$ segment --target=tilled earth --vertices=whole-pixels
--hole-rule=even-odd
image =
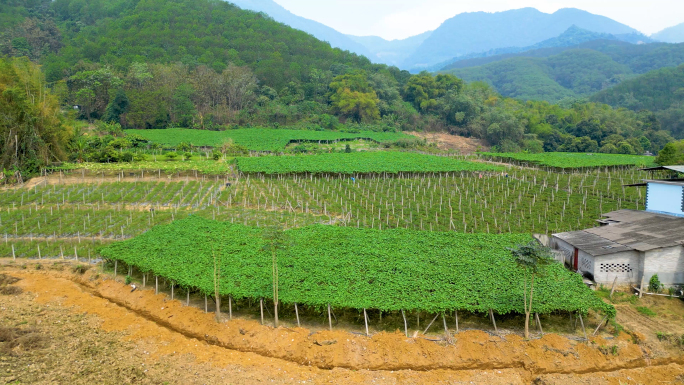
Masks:
[[[684,383],[684,361],[678,358],[653,358],[648,347],[633,344],[628,336],[617,339],[615,355],[598,346],[607,342],[598,340],[588,344],[579,344],[554,335],[529,343],[510,336],[507,342],[495,341],[484,333],[467,332],[457,335],[458,342],[452,347],[428,342],[423,347],[398,335],[382,333],[371,338],[355,336],[343,331],[311,334],[304,329],[286,330],[268,328],[252,321],[231,321],[240,330],[234,336],[227,325],[215,325],[210,316],[149,291],[130,293],[129,287],[89,272],[82,276],[64,272],[25,270],[6,268],[0,284],[0,335],[0,384],[122,384],[224,384],[286,383],[451,384],[635,384]],[[420,352],[446,367],[474,367],[478,369],[390,370],[368,370],[362,368],[376,366],[384,358],[390,365],[411,366],[386,352],[399,349],[405,356]],[[530,357],[528,361],[507,361],[497,350]],[[311,366],[297,362],[297,355],[305,355],[313,362]],[[293,346],[282,348],[282,335],[291,336]],[[204,330],[214,333],[195,338],[187,336]],[[329,346],[321,346],[317,341],[340,341]],[[445,360],[438,359],[439,354],[450,357]],[[481,350],[492,354],[477,354]]]

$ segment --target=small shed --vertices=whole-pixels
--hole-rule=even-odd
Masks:
[[[564,254],[566,265],[599,283],[611,284],[616,277],[621,284],[639,284],[643,277],[647,282],[654,274],[658,274],[660,280],[663,284],[671,286],[684,284],[684,216],[681,210],[681,194],[676,208],[671,205],[677,194],[667,192],[669,205],[663,205],[661,201],[655,201],[649,192],[650,210],[647,204],[647,211],[621,210],[605,214],[603,219],[599,220],[602,226],[586,230],[554,234],[550,245]],[[664,183],[658,183],[651,192],[657,191]]]

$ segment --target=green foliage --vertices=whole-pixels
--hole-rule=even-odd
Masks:
[[[548,249],[535,240],[533,240],[524,245],[520,245],[515,248],[510,248],[508,249],[512,254],[517,264],[523,269],[532,274],[540,273],[544,268],[554,262]]]
[[[684,165],[684,140],[679,140],[681,141],[668,143],[658,154],[655,161],[657,164],[662,166],[669,165]]]
[[[356,153],[336,153],[300,156],[260,157],[238,158],[238,167],[242,172],[249,173],[283,174],[292,173],[340,173],[344,174],[363,173],[377,173],[386,172],[390,173],[407,172],[444,172],[467,171],[499,171],[504,168],[477,162],[472,162],[415,153],[389,152],[360,152]]]
[[[59,105],[57,99],[49,90],[39,67],[24,58],[14,59],[0,58],[0,109],[2,117],[0,121],[0,169],[8,169],[13,172],[6,176],[10,178],[15,171],[19,171],[26,177],[52,162],[67,158],[65,151],[71,135],[70,129],[60,120]]]
[[[164,154],[164,156],[167,160],[172,161],[178,158],[179,154],[175,152],[168,152]]]
[[[655,274],[650,278],[649,283],[649,291],[656,293],[659,293],[662,287],[662,285],[657,274]]]
[[[421,310],[433,312],[459,309],[484,313],[490,309],[499,313],[522,312],[522,273],[505,247],[527,242],[529,235],[506,234],[502,235],[416,232],[400,229],[382,231],[330,226],[314,226],[286,231],[291,246],[278,253],[279,299],[286,303],[354,308],[372,308],[384,310]],[[136,266],[140,269],[175,281],[182,286],[196,288],[205,293],[213,293],[213,266],[212,249],[220,253],[221,269],[220,293],[238,298],[270,298],[272,294],[272,255],[264,249],[263,231],[235,224],[215,222],[193,216],[169,225],[155,227],[142,236],[103,248],[102,253],[107,259],[116,259]],[[566,270],[559,263],[548,266],[548,274],[536,283],[534,312],[601,310],[614,316],[615,309],[598,298],[582,282],[581,277]]]
[[[539,154],[521,153],[480,153],[480,156],[505,161],[522,162],[540,166],[546,166],[566,169],[581,168],[590,168],[610,166],[637,166],[642,167],[655,165],[653,157],[643,156],[581,153],[571,153],[559,152],[557,153],[543,153]]]
[[[637,307],[636,310],[640,313],[649,317],[653,317],[657,316],[657,313],[647,307]]]
[[[455,91],[458,93],[464,85],[463,81],[452,75],[447,75],[441,74],[433,76],[427,72],[422,72],[418,75],[412,76],[409,80],[403,91],[406,96],[406,100],[412,103],[418,109],[424,111],[428,111],[436,107],[438,103],[436,100],[446,95],[450,91]]]
[[[132,280],[131,276],[127,275],[126,275],[125,279],[125,283],[126,285],[130,285],[132,281]]]
[[[360,138],[384,142],[396,140],[402,138],[411,138],[403,133],[364,131],[354,133],[327,131],[294,130],[282,129],[238,129],[223,131],[215,131],[180,129],[167,129],[165,130],[126,130],[126,134],[137,134],[150,140],[168,146],[176,146],[184,142],[191,142],[196,146],[220,147],[225,144],[245,147],[233,147],[232,155],[237,155],[244,152],[244,148],[254,151],[267,151],[278,152],[283,150],[290,142],[297,141],[333,141],[341,139],[351,139]]]
[[[677,67],[659,69],[625,81],[614,87],[609,88],[593,96],[592,100],[617,107],[621,107],[636,111],[647,109],[655,112],[663,127],[679,138],[684,136],[684,116],[682,104],[684,100],[684,64]]]
[[[342,75],[334,78],[330,86],[330,100],[335,111],[358,122],[371,122],[376,120],[381,116],[378,107],[379,100],[377,95],[368,83],[366,72],[356,72],[358,73]]]

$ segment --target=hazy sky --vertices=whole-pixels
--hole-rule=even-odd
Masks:
[[[684,23],[684,0],[479,0],[475,1],[453,0],[274,0],[296,15],[318,21],[346,34],[361,35],[374,35],[389,39],[404,38],[437,28],[444,21],[459,13],[480,11],[495,12],[526,7],[534,7],[543,12],[551,13],[561,8],[577,8],[608,17],[632,27],[648,35],[674,25]]]

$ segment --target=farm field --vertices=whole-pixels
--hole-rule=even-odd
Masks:
[[[483,158],[489,160],[508,162],[512,161],[518,164],[525,164],[533,166],[543,166],[564,169],[574,169],[603,167],[624,166],[650,167],[655,165],[655,157],[647,156],[612,154],[567,153],[562,152],[533,154],[523,153],[486,153],[478,153]]]
[[[361,131],[357,133],[351,133],[331,131],[317,131],[282,129],[254,128],[250,129],[238,129],[222,131],[213,131],[186,129],[138,130],[126,130],[126,134],[138,134],[155,143],[161,144],[165,146],[174,147],[181,143],[188,143],[194,146],[207,147],[217,147],[229,141],[243,146],[252,151],[263,151],[278,152],[283,150],[290,142],[305,141],[336,141],[350,139],[366,139],[381,142],[389,142],[401,139],[411,138],[411,136],[401,133],[366,131]]]
[[[506,248],[530,242],[531,236],[522,234],[476,234],[425,232],[401,229],[383,231],[319,225],[288,230],[282,234],[288,247],[274,254],[275,262],[267,248],[269,240],[266,230],[192,217],[168,225],[156,227],[142,236],[105,247],[100,253],[109,260],[124,262],[142,272],[172,280],[180,287],[212,295],[216,289],[222,295],[237,298],[273,298],[273,287],[278,286],[278,297],[285,304],[296,303],[311,306],[331,305],[336,308],[423,311],[434,313],[458,310],[485,313],[491,309],[497,313],[523,312],[523,275]],[[593,310],[613,314],[614,309],[595,296],[583,283],[581,277],[566,270],[559,264],[553,264],[545,276],[537,283],[535,312],[547,314],[556,311],[571,312]],[[220,271],[220,279],[215,281],[216,262]]]
[[[503,167],[478,162],[474,162],[444,157],[414,153],[392,152],[361,152],[357,153],[337,153],[312,155],[273,157],[261,157],[239,158],[237,164],[240,171],[246,173],[282,174],[295,173],[335,173],[339,174],[372,173],[424,172],[496,171],[504,171]]]

